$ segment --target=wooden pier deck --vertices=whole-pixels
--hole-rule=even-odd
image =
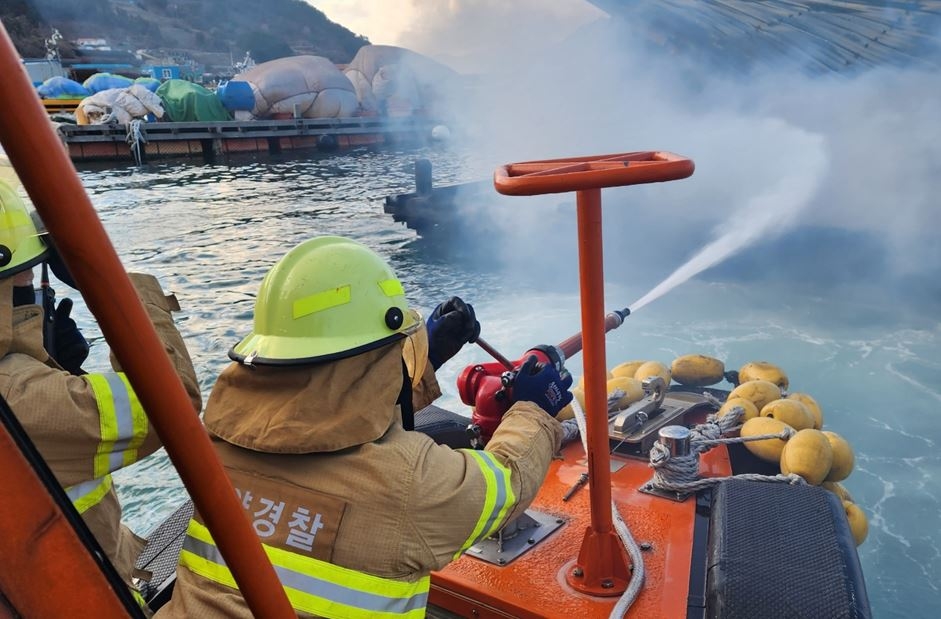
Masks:
[[[428,138],[437,122],[422,118],[357,117],[337,119],[305,119],[201,122],[162,122],[125,125],[58,125],[74,161],[114,160],[143,163],[152,158],[185,157],[200,157],[205,162],[213,162],[221,155],[250,152],[277,153],[288,150],[317,148],[322,150],[391,143],[422,141]]]

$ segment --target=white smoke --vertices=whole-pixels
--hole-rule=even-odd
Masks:
[[[767,212],[756,198],[772,190],[786,208],[779,225],[763,227],[754,242],[765,243],[792,225],[837,228],[865,235],[884,256],[860,257],[896,276],[925,276],[941,272],[941,244],[935,231],[941,222],[936,196],[941,192],[941,126],[935,110],[941,109],[941,82],[937,71],[883,67],[854,75],[806,74],[801,67],[766,60],[749,74],[732,75],[688,57],[656,54],[631,32],[602,20],[587,26],[551,51],[534,46],[531,53],[496,36],[502,29],[473,28],[475,36],[486,39],[491,53],[478,58],[484,67],[475,98],[462,113],[479,157],[494,164],[521,160],[642,150],[670,150],[693,158],[698,169],[692,178],[663,185],[604,191],[606,229],[620,229],[618,237],[633,249],[674,263],[659,266],[662,277],[711,237],[705,231],[742,225],[745,217],[756,219]],[[523,202],[502,203],[496,216],[506,221],[505,230],[525,232],[501,244],[517,255],[527,246],[536,256],[550,235],[552,244],[570,244],[572,220],[561,205],[572,197],[555,196],[547,200],[557,208],[527,210]],[[453,34],[465,21],[446,22],[448,14],[464,20],[474,6],[483,18],[492,14],[492,2],[438,3],[422,23],[430,29],[415,37],[428,47],[435,32],[445,33],[440,49],[449,49],[459,40]],[[540,33],[551,32],[552,11],[528,5],[517,12]],[[687,252],[667,251],[649,239],[664,238]],[[620,264],[621,250],[606,242],[605,253]],[[515,23],[506,6],[491,19]],[[638,235],[632,243],[628,229]],[[866,245],[857,251],[871,253]]]
[[[653,26],[641,23],[616,26],[587,2],[502,2],[495,0],[415,1],[372,5],[406,9],[407,18],[392,41],[474,73],[474,94],[455,115],[454,134],[481,164],[473,178],[488,177],[496,165],[516,161],[641,150],[668,150],[691,157],[697,165],[693,178],[669,183],[603,191],[606,274],[653,287],[703,247],[735,229],[738,260],[797,278],[890,279],[925,288],[940,300],[941,250],[937,197],[941,192],[941,79],[931,63],[911,61],[912,69],[885,66],[851,74],[807,73],[804,67],[759,57],[747,73],[732,49],[727,67],[708,64],[716,60],[670,52],[671,45],[651,45]],[[493,203],[474,203],[474,219],[501,229],[499,235],[466,235],[481,242],[497,241],[485,250],[513,264],[529,255],[527,274],[534,281],[566,281],[575,277],[574,196],[558,195],[535,199],[493,197]],[[793,227],[792,235],[817,230],[838,231],[804,238],[798,252],[788,256],[788,239],[774,240]],[[765,195],[782,207],[779,224],[759,225],[768,214]],[[661,23],[656,36],[672,36]],[[740,228],[747,220],[755,224],[747,233]],[[866,270],[864,277],[846,271]]]

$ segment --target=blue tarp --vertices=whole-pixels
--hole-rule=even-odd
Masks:
[[[126,88],[130,86],[135,82],[131,79],[123,76],[106,73],[97,73],[84,80],[83,85],[93,94],[105,90],[116,88]]]
[[[152,92],[156,92],[160,85],[161,81],[155,78],[149,77],[139,77],[134,80],[135,83],[142,85]]]
[[[55,76],[47,79],[37,88],[38,95],[44,99],[59,99],[82,98],[86,97],[92,94],[85,86],[71,79],[60,76]]]

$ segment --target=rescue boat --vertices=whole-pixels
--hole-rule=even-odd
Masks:
[[[601,188],[688,178],[693,172],[693,161],[672,153],[653,151],[511,164],[496,169],[495,189],[508,195],[577,192],[582,331],[554,346],[540,346],[524,353],[561,366],[572,354],[584,354],[585,381],[568,422],[571,434],[527,513],[433,576],[427,614],[438,617],[869,617],[870,611],[847,508],[836,494],[809,482],[801,458],[782,460],[785,470],[747,444],[785,445],[806,428],[772,432],[736,433],[749,407],[733,406],[728,414],[718,414],[735,385],[765,380],[759,375],[743,377],[744,369],[713,378],[729,381],[732,390],[700,385],[700,379],[675,384],[660,371],[630,375],[631,383],[609,390],[604,334],[622,323],[628,311],[603,311]],[[154,532],[140,564],[155,573],[145,592],[151,609],[166,601],[172,590],[172,574],[191,509],[199,509],[255,617],[295,617],[274,571],[248,521],[227,516],[240,510],[237,498],[182,387],[69,160],[32,91],[5,30],[0,38],[0,91],[18,115],[0,115],[0,140],[163,442],[192,500]],[[143,616],[142,611],[106,560],[7,406],[0,406],[0,467],[0,519],[4,532],[4,558],[0,573],[0,616]],[[457,448],[483,445],[498,418],[503,375],[519,366],[482,342],[495,361],[470,365],[460,376],[458,388],[465,403],[475,407],[472,420],[431,407],[416,414],[416,427]]]

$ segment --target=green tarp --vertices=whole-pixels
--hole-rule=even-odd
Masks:
[[[164,82],[157,88],[156,93],[163,103],[167,120],[178,122],[191,121],[220,121],[231,120],[231,116],[214,93],[199,85],[185,80],[172,79]]]

